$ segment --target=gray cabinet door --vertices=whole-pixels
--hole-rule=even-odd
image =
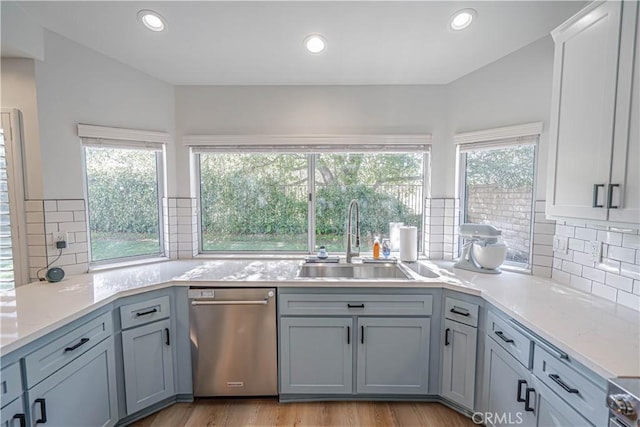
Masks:
[[[423,394],[427,392],[428,380],[430,324],[430,318],[375,318],[359,317],[357,321],[357,392],[371,394]]]
[[[37,421],[46,416],[46,426],[84,427],[89,426],[112,426],[118,421],[113,338],[109,338],[88,351],[38,384],[28,391],[29,408],[31,425],[35,426]]]
[[[519,400],[525,400],[528,388],[534,389],[530,372],[491,338],[487,337],[485,351],[484,383],[483,387],[484,399],[484,421],[487,426],[502,426],[517,424],[523,426],[534,426],[536,422],[535,405],[535,391],[529,391],[530,406],[535,411],[525,411],[525,402]]]
[[[280,320],[280,390],[281,394],[294,393],[319,394],[348,394],[352,392],[352,357],[354,344],[352,326],[352,318],[286,318]]]
[[[122,332],[122,339],[127,415],[132,414],[174,394],[173,361],[171,346],[171,331],[170,320],[166,319]]]
[[[25,411],[23,405],[23,400],[21,396],[15,400],[2,408],[0,411],[0,427],[21,427],[20,417],[25,417]]]
[[[477,332],[476,328],[447,319],[444,320],[444,334],[442,386],[442,395],[470,410],[474,408],[475,369],[476,363]]]
[[[534,377],[533,378],[537,395],[536,401],[537,419],[537,427],[564,427],[568,426],[577,427],[590,427],[592,425],[567,403],[563,400],[541,381]],[[603,403],[603,412],[608,410]]]

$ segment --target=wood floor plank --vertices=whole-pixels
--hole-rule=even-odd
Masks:
[[[470,427],[475,425],[471,420],[438,403],[410,402],[308,402],[280,403],[275,399],[197,399],[192,403],[178,403],[133,424],[134,427],[269,427],[437,427]]]

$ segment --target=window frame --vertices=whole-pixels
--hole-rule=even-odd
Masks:
[[[529,240],[529,258],[526,264],[505,260],[501,268],[507,270],[530,273],[533,269],[533,257],[535,218],[535,209],[538,180],[539,148],[542,125],[541,121],[521,125],[457,134],[453,137],[456,144],[456,163],[458,183],[456,187],[460,204],[459,220],[461,224],[465,223],[467,200],[466,177],[467,151],[496,150],[525,145],[533,145],[534,155],[533,165],[532,194],[530,215]],[[461,256],[464,238],[459,235],[459,250],[458,257]]]
[[[305,251],[278,251],[274,250],[244,251],[223,251],[227,255],[264,255],[268,254],[287,255],[295,255],[312,254],[316,252],[316,215],[316,186],[315,178],[316,154],[359,153],[391,154],[396,153],[418,152],[422,154],[422,221],[419,239],[419,252],[424,254],[424,228],[425,202],[428,197],[428,191],[430,183],[431,135],[403,135],[399,136],[383,135],[357,135],[324,137],[286,136],[256,136],[235,135],[231,136],[188,136],[184,138],[184,144],[189,145],[193,168],[192,179],[194,184],[198,207],[198,217],[197,221],[199,254],[211,256],[220,255],[222,251],[203,250],[202,228],[201,183],[200,155],[207,152],[246,154],[250,152],[257,153],[261,152],[296,153],[307,153],[308,180],[307,247]],[[338,254],[345,253],[333,251]]]
[[[89,268],[102,268],[117,264],[142,262],[160,258],[167,258],[164,232],[166,219],[164,215],[163,201],[166,196],[165,162],[166,154],[166,145],[169,141],[169,133],[161,132],[115,128],[90,125],[78,124],[78,135],[81,139],[82,147],[82,160],[83,188],[85,203],[88,250],[88,260]],[[89,207],[88,178],[86,163],[86,151],[88,147],[97,147],[155,152],[158,223],[159,253],[156,253],[114,258],[96,261],[92,261],[91,229]]]
[[[7,165],[7,180],[9,189],[8,193],[9,199],[12,255],[14,278],[14,288],[29,283],[29,273],[26,232],[25,195],[24,161],[22,135],[22,116],[20,110],[2,108],[0,112],[1,116],[0,126],[3,130]]]

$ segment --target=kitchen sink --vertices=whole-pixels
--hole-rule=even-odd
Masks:
[[[398,265],[389,263],[390,264],[303,264],[298,273],[298,278],[333,278],[356,279],[397,279],[408,280],[413,278],[402,270]]]
[[[434,272],[426,266],[421,263],[417,262],[408,262],[403,264],[404,266],[412,270],[419,275],[425,278],[437,278],[440,276]]]

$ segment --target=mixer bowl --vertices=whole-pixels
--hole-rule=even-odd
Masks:
[[[504,262],[507,252],[507,246],[501,243],[493,244],[482,246],[474,243],[472,246],[472,251],[473,257],[480,266],[485,269],[496,269]]]

